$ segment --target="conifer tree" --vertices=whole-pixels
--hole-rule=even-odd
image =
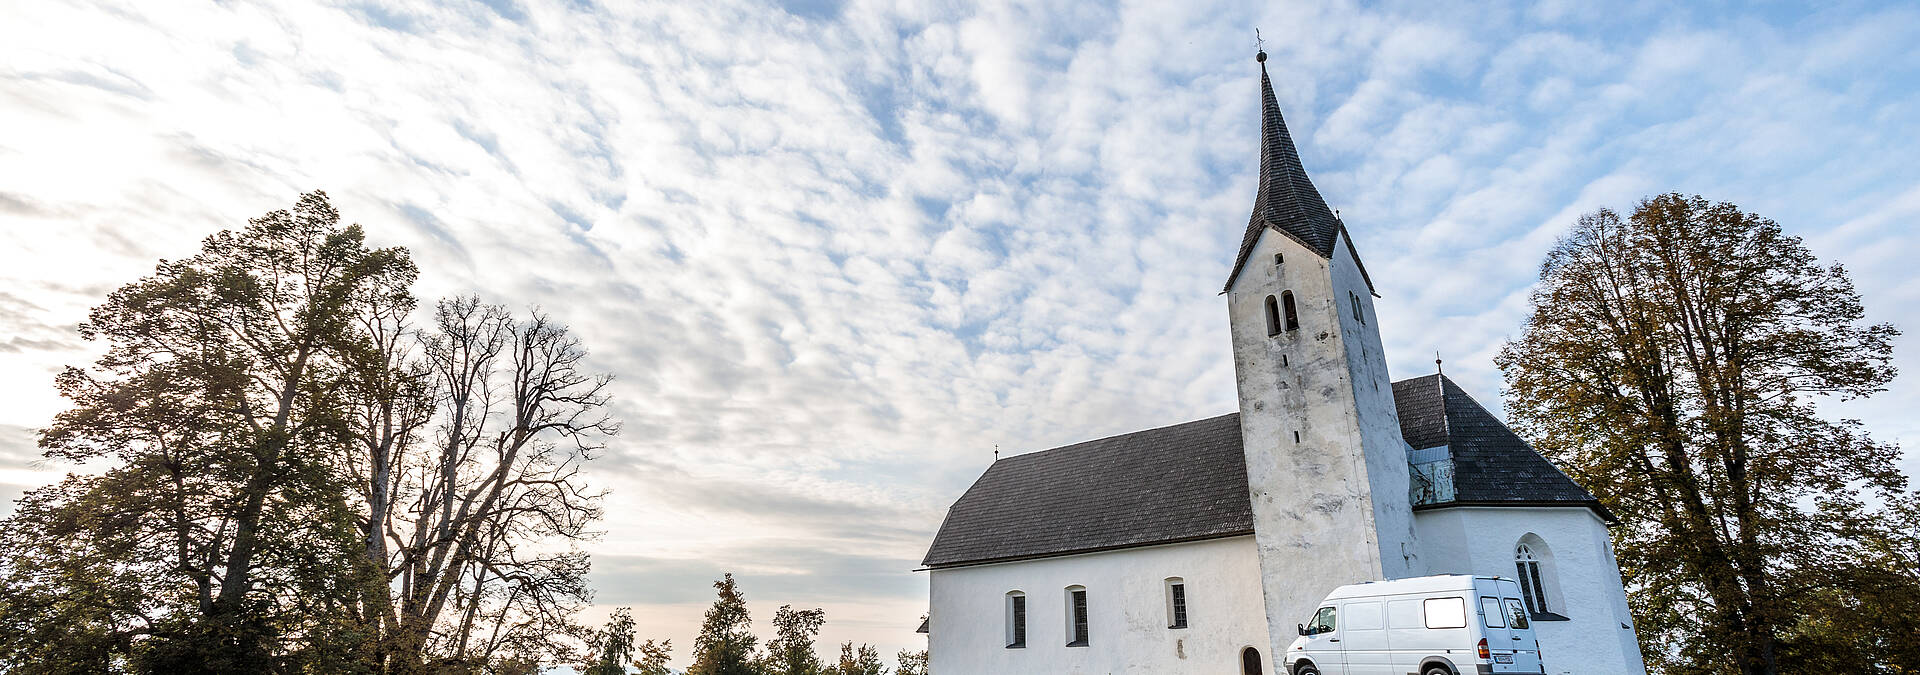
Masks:
[[[714,604],[706,613],[700,632],[695,640],[693,662],[687,671],[687,675],[758,675],[754,655],[757,639],[749,630],[751,621],[745,600],[732,576],[729,572],[723,579],[714,583],[718,596]]]

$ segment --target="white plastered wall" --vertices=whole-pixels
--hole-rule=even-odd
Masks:
[[[1598,675],[1645,674],[1645,670],[1605,523],[1589,508],[1517,506],[1503,507],[1458,506],[1418,511],[1415,516],[1425,562],[1433,574],[1470,574],[1515,577],[1514,550],[1523,537],[1531,535],[1543,541],[1552,560],[1542,571],[1552,578],[1547,582],[1549,611],[1569,617],[1569,621],[1541,621],[1534,623],[1547,673],[1557,675]]]
[[[1304,620],[1330,590],[1350,583],[1422,574],[1408,496],[1407,448],[1402,439],[1369,291],[1344,240],[1336,241],[1333,258],[1324,258],[1290,237],[1269,229],[1262,233],[1228,293],[1243,440],[1269,625],[1289,628]],[[1265,301],[1293,293],[1300,324],[1298,329],[1269,337]],[[1294,636],[1280,629],[1269,651],[1283,649]],[[1351,301],[1362,301],[1365,323],[1351,316]],[[1273,264],[1275,253],[1285,256],[1283,264]]]
[[[1239,674],[1241,650],[1251,646],[1261,651],[1263,673],[1274,673],[1259,583],[1260,575],[1252,536],[1237,537],[930,571],[929,665],[932,675],[1084,674]],[[1066,587],[1085,586],[1088,594],[1089,645],[1068,648]],[[1006,648],[1005,594],[1016,589],[1027,596],[1027,647]],[[1164,579],[1180,576],[1186,586],[1188,628],[1169,629]]]

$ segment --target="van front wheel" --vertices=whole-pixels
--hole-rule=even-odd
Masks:
[[[1317,669],[1310,661],[1299,666],[1295,671],[1295,675],[1319,675],[1319,671]]]

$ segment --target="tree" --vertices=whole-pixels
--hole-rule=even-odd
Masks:
[[[671,651],[670,640],[664,640],[657,644],[653,640],[649,639],[636,647],[637,657],[633,663],[639,675],[672,675],[673,671],[668,667]]]
[[[1906,481],[1894,466],[1898,448],[1874,442],[1855,420],[1826,420],[1814,407],[1819,398],[1857,399],[1881,391],[1895,374],[1889,359],[1895,328],[1864,322],[1864,307],[1842,267],[1820,265],[1802,243],[1771,221],[1726,204],[1669,194],[1644,200],[1625,221],[1608,209],[1584,216],[1547,256],[1523,335],[1505,345],[1497,360],[1508,382],[1510,421],[1622,518],[1614,537],[1639,624],[1649,664],[1676,673],[1774,673],[1819,651],[1804,628],[1837,605],[1820,599],[1830,594],[1843,605],[1870,602],[1859,566],[1834,565],[1834,553],[1900,531],[1894,519],[1870,516],[1863,494],[1898,501]],[[1856,614],[1842,621],[1871,631]],[[1861,662],[1887,662],[1870,652]]]
[[[789,605],[784,605],[777,610],[773,620],[776,630],[776,637],[767,644],[767,650],[761,665],[761,671],[766,675],[820,675],[823,671],[823,666],[814,650],[814,640],[824,623],[824,611],[818,608],[809,610],[795,610]]]
[[[630,608],[622,607],[615,610],[604,628],[596,632],[589,641],[586,661],[580,668],[581,675],[626,675],[628,666],[636,667],[641,675],[669,675],[671,671],[666,666],[671,650],[670,640],[656,644],[651,640],[635,645],[635,623],[631,616]]]
[[[430,661],[484,665],[498,659],[565,655],[572,635],[583,631],[570,619],[587,601],[585,553],[553,546],[591,538],[588,526],[600,517],[600,493],[586,489],[579,471],[619,428],[605,413],[610,377],[583,371],[586,350],[567,330],[539,312],[517,322],[504,308],[466,296],[438,302],[432,327],[410,345],[398,339],[382,343],[380,369],[369,371],[354,427],[360,441],[352,461],[368,517],[361,521],[367,562],[383,579],[366,601],[371,627],[383,634],[380,663],[403,673]],[[372,335],[406,335],[400,316],[381,315],[368,319]],[[418,432],[432,419],[434,432],[425,438]]]
[[[885,675],[886,671],[877,650],[870,645],[862,644],[856,649],[851,641],[841,644],[841,653],[837,664],[832,670],[833,675]]]
[[[108,343],[94,369],[67,368],[55,383],[73,407],[57,415],[40,440],[48,456],[74,462],[111,461],[113,468],[35,491],[3,528],[17,538],[0,572],[7,576],[6,621],[26,624],[27,631],[0,636],[0,663],[69,660],[13,641],[19,637],[85,625],[57,642],[121,665],[128,656],[149,669],[206,668],[261,671],[334,659],[353,650],[336,589],[361,577],[351,560],[352,523],[335,463],[346,429],[340,382],[356,367],[361,339],[351,321],[374,296],[404,306],[416,270],[403,249],[369,249],[358,226],[343,227],[323,192],[303,195],[293,210],[268,213],[239,232],[222,231],[206,239],[199,253],[181,262],[161,261],[153,275],[114,291],[80,328],[83,337]],[[283,636],[327,648],[294,652],[279,642]]]
[[[744,597],[739,591],[732,575],[728,572],[723,579],[714,583],[718,596],[715,603],[706,613],[700,633],[696,637],[692,664],[687,671],[687,675],[757,675],[754,656],[757,638],[749,632],[751,621]]]
[[[369,249],[358,226],[343,226],[323,192],[303,195],[296,206],[207,238],[199,253],[113,292],[81,328],[83,336],[107,342],[107,352],[92,369],[68,368],[55,383],[72,404],[42,434],[47,456],[103,468],[27,494],[0,531],[0,672],[168,672],[529,672],[567,658],[586,631],[571,620],[588,599],[586,555],[569,545],[591,537],[601,495],[585,486],[580,471],[619,428],[606,414],[608,377],[585,370],[586,349],[565,327],[536,311],[521,319],[469,296],[440,302],[427,329],[413,328],[415,269],[404,248]]]
[[[898,665],[893,675],[928,675],[927,661],[928,657],[925,649],[917,652],[901,651],[896,655]]]

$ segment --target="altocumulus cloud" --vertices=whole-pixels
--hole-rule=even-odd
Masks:
[[[991,2],[968,8],[907,2],[609,3],[514,0],[430,5],[368,2],[198,4],[39,2],[9,7],[0,34],[0,381],[0,497],[50,481],[64,468],[35,463],[31,432],[59,408],[50,376],[95,354],[71,329],[107,291],[195,248],[200,237],[322,188],[379,243],[410,246],[424,268],[423,296],[476,290],[496,302],[545,308],[580,333],[616,384],[626,430],[594,475],[613,491],[604,538],[593,545],[602,605],[635,604],[643,633],[688,645],[713,577],[736,570],[763,620],[780,603],[827,608],[827,639],[911,647],[926,582],[911,571],[947,505],[991,457],[1233,410],[1231,361],[1217,291],[1251,201],[1258,113],[1251,27],[1267,36],[1279,95],[1316,182],[1347,219],[1379,284],[1390,363],[1399,377],[1428,372],[1433,351],[1486,401],[1499,390],[1490,354],[1518,328],[1536,263],[1577,214],[1671,189],[1703,193],[1771,216],[1853,271],[1877,321],[1920,316],[1920,286],[1907,271],[1920,209],[1920,173],[1906,149],[1920,141],[1920,17],[1910,8],[1846,4],[1806,14],[1741,14],[1640,3],[1598,9],[1583,3],[1290,4]],[[1920,401],[1909,375],[1876,401],[1835,406],[1889,440],[1920,440],[1910,412]]]

